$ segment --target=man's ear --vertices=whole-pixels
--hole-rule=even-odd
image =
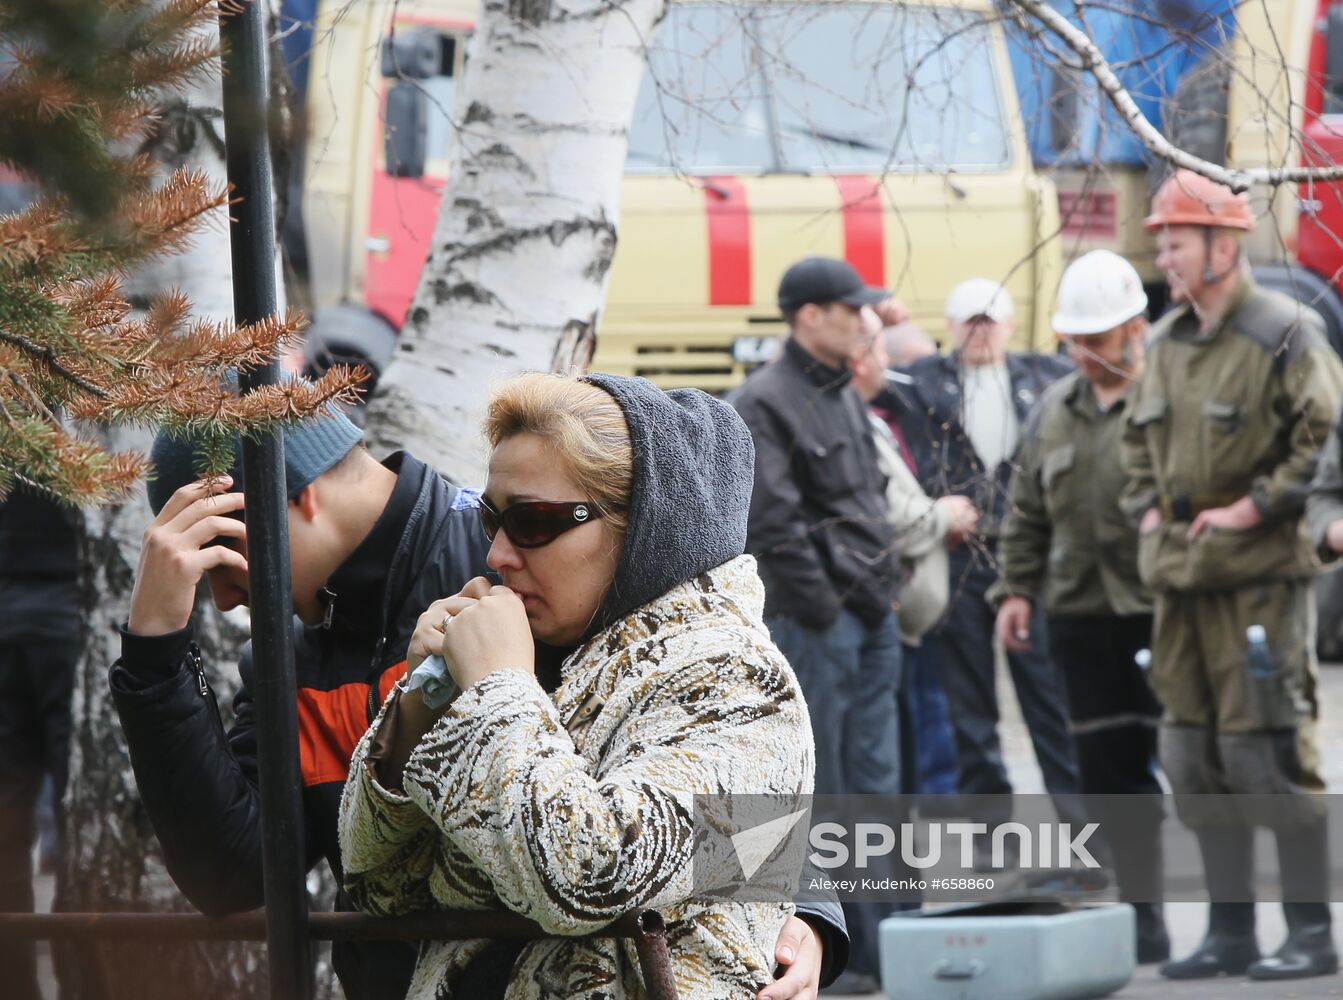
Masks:
[[[1215,253],[1218,258],[1216,270],[1220,273],[1233,267],[1238,263],[1241,251],[1241,242],[1236,232],[1224,228],[1215,231],[1214,245]]]
[[[317,491],[314,485],[310,483],[301,490],[299,494],[290,501],[304,519],[310,522],[315,519],[318,509]]]

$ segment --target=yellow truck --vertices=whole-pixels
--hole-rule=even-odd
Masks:
[[[619,240],[593,366],[648,377],[661,385],[727,391],[774,349],[783,327],[774,299],[778,278],[789,263],[810,253],[847,258],[869,282],[892,288],[912,309],[914,320],[940,338],[944,296],[961,279],[982,274],[1005,282],[1018,303],[1018,346],[1054,350],[1048,320],[1060,265],[1056,192],[1031,166],[1004,39],[988,0],[934,0],[922,5],[814,0],[673,2],[650,44],[649,69],[638,97],[621,197]],[[453,86],[468,69],[474,5],[463,0],[330,0],[319,5],[309,57],[302,197],[314,368],[332,356],[385,364],[415,288],[447,177]]]

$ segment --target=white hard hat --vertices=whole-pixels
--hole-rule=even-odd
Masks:
[[[1059,285],[1057,310],[1052,319],[1053,330],[1059,335],[1090,335],[1104,333],[1143,313],[1149,304],[1139,275],[1127,260],[1110,250],[1096,249],[1080,257],[1065,270]]]
[[[1004,322],[1014,317],[1014,306],[1011,296],[1004,287],[988,278],[973,278],[962,282],[953,288],[946,300],[944,315],[953,322],[966,323],[976,316],[984,315],[996,324]]]

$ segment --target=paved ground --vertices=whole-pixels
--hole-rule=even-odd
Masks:
[[[1291,984],[1256,984],[1240,978],[1198,983],[1174,983],[1160,978],[1151,967],[1143,967],[1128,986],[1114,996],[1122,1000],[1235,1000],[1257,998],[1285,999],[1343,997],[1343,975]],[[1009,682],[1001,675],[1000,690],[1004,692],[1003,729],[1004,750],[1014,787],[1021,792],[1043,792],[1043,786]],[[1206,905],[1197,903],[1167,904],[1166,912],[1176,954],[1184,954],[1196,947],[1205,929]],[[1325,773],[1331,790],[1343,789],[1343,725],[1332,725],[1323,729]],[[1323,718],[1343,720],[1343,666],[1332,666],[1322,670]],[[1258,908],[1260,943],[1265,950],[1276,949],[1285,933],[1279,907],[1265,903]],[[44,946],[40,952],[46,1000],[55,1000],[56,992]],[[49,909],[51,879],[37,879],[38,909]],[[1334,906],[1336,924],[1343,929],[1343,905]]]

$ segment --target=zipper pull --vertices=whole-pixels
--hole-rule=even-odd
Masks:
[[[321,628],[325,630],[330,630],[333,618],[335,600],[337,595],[328,588],[324,586],[321,591],[325,599],[325,608]]]
[[[202,697],[206,697],[209,693],[209,689],[203,667],[203,661],[198,647],[193,643],[191,647],[191,662],[197,678],[198,684],[198,689]]]

